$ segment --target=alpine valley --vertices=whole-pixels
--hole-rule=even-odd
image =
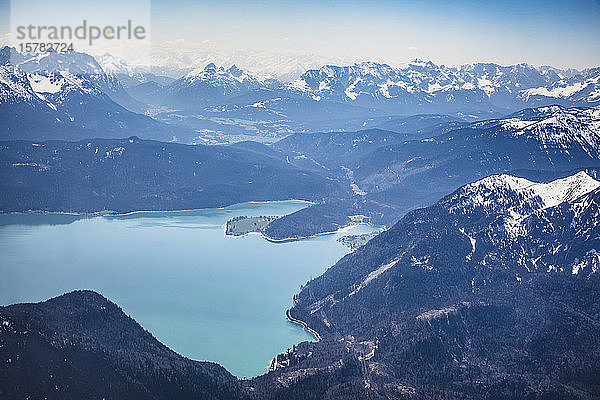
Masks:
[[[215,362],[191,360],[166,346],[107,297],[86,287],[40,302],[0,305],[0,399],[326,399],[600,399],[600,67],[581,70],[481,63],[450,67],[416,59],[402,67],[368,61],[339,66],[331,65],[276,77],[217,64],[153,68],[133,66],[108,54],[96,57],[81,53],[24,54],[5,46],[0,51],[0,212],[11,218],[7,225],[29,227],[20,219],[37,215],[69,214],[69,224],[83,218],[148,211],[222,209],[241,203],[298,200],[309,202],[285,215],[236,215],[228,221],[243,226],[243,234],[231,238],[224,218],[223,237],[250,245],[249,233],[258,233],[277,248],[368,224],[370,231],[340,241],[356,244],[316,278],[307,273],[284,318],[313,334],[315,341],[303,341],[276,355],[262,375],[240,380]],[[122,268],[132,267],[99,243],[98,256]],[[202,260],[204,243],[193,243],[189,256]],[[10,257],[0,258],[0,278],[9,269],[2,265]],[[268,265],[277,259],[265,253],[261,263]],[[202,224],[177,228],[209,229]],[[160,246],[162,242],[149,240],[144,246]]]

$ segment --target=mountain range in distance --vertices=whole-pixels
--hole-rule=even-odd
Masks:
[[[88,137],[121,138],[135,134],[160,140],[169,141],[178,136],[187,135],[192,136],[193,132],[181,127],[170,126],[137,112],[142,112],[145,106],[133,99],[115,77],[107,75],[91,56],[81,53],[72,53],[66,54],[54,53],[40,54],[28,57],[11,48],[5,47],[0,50],[0,114],[5,122],[2,127],[2,139],[56,139],[75,140]]]
[[[590,69],[574,74],[551,69],[538,69],[525,64],[504,67],[494,64],[476,64],[453,68],[417,61],[404,68],[394,68],[387,65],[367,62],[345,67],[329,66],[307,71],[296,80],[288,83],[251,75],[233,66],[228,69],[210,64],[203,69],[191,71],[185,76],[163,87],[157,85],[152,89],[145,85],[143,91],[132,88],[139,101],[177,108],[177,112],[158,113],[156,117],[165,121],[176,121],[194,129],[215,130],[215,122],[239,122],[245,124],[245,128],[265,133],[276,133],[354,130],[369,127],[379,127],[387,116],[431,113],[452,115],[467,121],[505,115],[523,108],[557,104],[565,106],[594,106],[600,101],[600,89],[598,85],[599,69]],[[181,108],[189,112],[181,116]]]
[[[178,78],[160,75],[119,62],[109,55],[94,57],[80,53],[72,53],[29,56],[4,46],[1,57],[0,110],[6,115],[23,115],[4,127],[3,139],[39,139],[41,134],[47,139],[83,139],[87,137],[128,137],[133,134],[142,138],[190,143],[219,143],[251,139],[272,142],[293,132],[348,131],[371,128],[389,129],[391,120],[416,114],[445,114],[466,122],[493,117],[501,117],[524,108],[554,105],[586,107],[600,104],[599,69],[563,70],[546,67],[536,68],[526,64],[505,66],[489,63],[478,63],[454,68],[416,60],[401,68],[373,62],[364,62],[346,66],[329,66],[308,70],[291,82],[285,82],[263,75],[256,75],[233,66],[227,68],[213,64],[190,70]]]

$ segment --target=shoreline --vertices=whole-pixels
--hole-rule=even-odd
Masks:
[[[265,235],[264,232],[252,231],[254,232],[248,232],[242,235],[235,235],[227,234],[224,227],[224,236],[231,238],[242,238],[249,235],[259,235],[265,240],[272,243],[285,243],[304,240],[326,235],[332,235],[344,232],[361,225],[364,225],[372,227],[378,227],[369,223],[353,223],[346,226],[336,229],[338,230],[317,233],[312,235],[289,238],[279,239],[274,239],[270,237]]]
[[[249,232],[245,233],[241,235],[235,235],[227,234],[226,232],[226,228],[223,228],[224,233],[224,237],[231,238],[241,238],[245,237],[249,235],[260,235],[264,237],[262,233],[263,232],[255,232],[257,231]]]
[[[290,242],[308,239],[315,238],[321,236],[328,235],[332,235],[344,232],[361,225],[364,225],[372,227],[379,227],[370,223],[351,223],[347,225],[342,227],[341,227],[336,230],[317,233],[312,235],[290,238],[278,239],[274,239],[267,236],[261,233],[265,240],[275,243],[281,243]]]
[[[287,309],[289,310],[286,310],[286,318],[289,322],[300,325],[306,331],[312,334],[315,338],[317,342],[321,341],[322,339],[321,337],[316,330],[312,329],[306,322],[295,318],[291,315],[291,309]]]
[[[70,216],[84,218],[107,217],[125,217],[140,214],[171,213],[222,210],[232,207],[248,204],[256,205],[257,204],[268,204],[284,202],[297,202],[305,204],[308,206],[315,203],[307,200],[291,199],[286,200],[251,201],[232,204],[224,207],[202,208],[186,209],[164,210],[139,210],[124,212],[118,212],[109,210],[86,212],[53,211],[39,210],[17,211],[6,212],[0,211],[0,216],[19,215],[53,215]],[[369,223],[351,223],[336,230],[316,233],[311,235],[279,239],[275,239],[268,236],[263,232],[253,231],[255,232],[248,232],[242,235],[233,235],[225,233],[225,226],[223,226],[224,237],[233,238],[242,238],[251,235],[259,235],[265,240],[272,243],[285,243],[315,238],[321,236],[338,234],[361,225],[377,228],[379,226]],[[286,216],[282,214],[279,218]]]
[[[32,210],[22,211],[0,211],[0,216],[3,215],[66,215],[86,217],[96,217],[101,216],[110,217],[127,216],[139,213],[164,213],[187,212],[201,211],[220,210],[224,210],[228,208],[245,204],[267,204],[285,202],[298,202],[310,205],[315,203],[307,200],[295,199],[287,199],[283,200],[249,201],[231,204],[226,206],[218,207],[195,208],[189,209],[174,209],[152,210],[136,210],[123,212],[119,212],[112,210],[106,210],[85,212],[63,211]]]
[[[249,235],[259,235],[265,240],[272,243],[285,243],[304,240],[314,238],[321,236],[329,235],[333,235],[347,231],[348,231],[358,226],[363,225],[377,229],[379,233],[383,230],[383,226],[373,224],[369,222],[351,222],[349,224],[332,231],[321,232],[314,234],[305,236],[282,238],[284,239],[275,239],[268,236],[262,231],[254,231],[245,233],[241,235],[234,235],[226,233],[226,224],[223,226],[224,236],[231,238],[242,238]],[[281,216],[277,216],[277,218],[281,218],[285,216],[285,215]]]

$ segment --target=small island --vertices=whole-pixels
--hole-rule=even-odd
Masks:
[[[338,241],[348,247],[353,251],[364,245],[370,240],[379,234],[381,232],[371,232],[373,233],[368,233],[357,235],[348,235],[340,237]]]
[[[279,217],[273,216],[260,216],[254,217],[240,216],[231,219],[227,222],[225,232],[226,236],[243,236],[250,233],[263,233],[270,223]]]

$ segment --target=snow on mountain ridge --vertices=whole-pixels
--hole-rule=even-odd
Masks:
[[[65,95],[71,92],[78,92],[90,95],[99,95],[103,92],[99,86],[90,81],[85,79],[81,76],[71,73],[67,70],[61,70],[52,72],[33,72],[26,75],[32,88],[37,94],[61,94]]]
[[[265,83],[273,79],[263,74],[254,74],[240,69],[235,65],[233,65],[228,68],[221,66],[217,67],[214,63],[210,63],[202,68],[196,68],[187,73],[183,78],[189,83],[192,84],[198,81],[208,81],[212,80],[216,83],[220,81],[225,81],[230,82],[235,80],[240,83],[246,82]]]
[[[567,109],[561,107],[545,108],[549,114],[541,119],[529,119],[511,118],[502,122],[505,129],[513,131],[513,136],[524,135],[537,138],[545,146],[550,146],[568,149],[573,143],[577,143],[592,157],[598,157],[600,146],[600,106],[588,108],[571,108]],[[538,109],[543,113],[545,109]]]
[[[105,73],[110,74],[124,74],[130,76],[137,76],[142,74],[146,72],[149,72],[147,68],[143,67],[133,66],[129,64],[125,61],[117,58],[108,53],[102,55],[98,55],[94,56],[94,57]]]
[[[318,69],[309,70],[287,86],[291,89],[298,89],[314,96],[328,95],[346,101],[355,101],[362,95],[375,97],[380,95],[387,98],[397,97],[404,93],[421,93],[425,95],[441,93],[453,93],[465,90],[482,92],[485,96],[490,97],[496,94],[506,94],[518,96],[525,101],[535,94],[551,97],[566,97],[582,93],[579,100],[600,101],[600,88],[596,87],[600,75],[600,71],[586,70],[589,76],[583,79],[581,74],[570,78],[572,88],[567,92],[559,87],[563,79],[552,69],[538,69],[528,64],[523,63],[510,66],[502,66],[490,63],[477,63],[451,67],[436,64],[430,61],[415,60],[404,67],[393,67],[387,64],[372,62],[362,62],[344,66],[326,65]],[[363,83],[356,91],[349,88],[360,77]]]
[[[600,182],[581,171],[571,176],[546,183],[537,183],[526,179],[505,174],[489,176],[478,181],[464,186],[454,193],[445,198],[442,203],[451,214],[472,215],[478,213],[482,213],[486,215],[499,215],[503,217],[506,230],[513,236],[522,233],[521,221],[532,214],[558,205],[565,202],[572,203],[581,197],[599,188]]]
[[[596,101],[600,100],[600,68],[593,68],[584,70],[577,74],[567,77],[558,75],[560,79],[553,82],[550,85],[531,88],[523,91],[522,95],[527,101],[530,97],[539,96],[558,98],[568,98],[573,96],[577,96],[587,98],[591,101]]]
[[[32,88],[35,92],[40,93],[56,93],[61,90],[63,84],[62,80],[53,79],[54,77],[47,76],[36,73],[30,74],[27,77]]]
[[[0,65],[0,103],[11,103],[19,101],[31,101],[35,95],[27,78],[27,74],[19,68],[9,64],[4,65]]]

